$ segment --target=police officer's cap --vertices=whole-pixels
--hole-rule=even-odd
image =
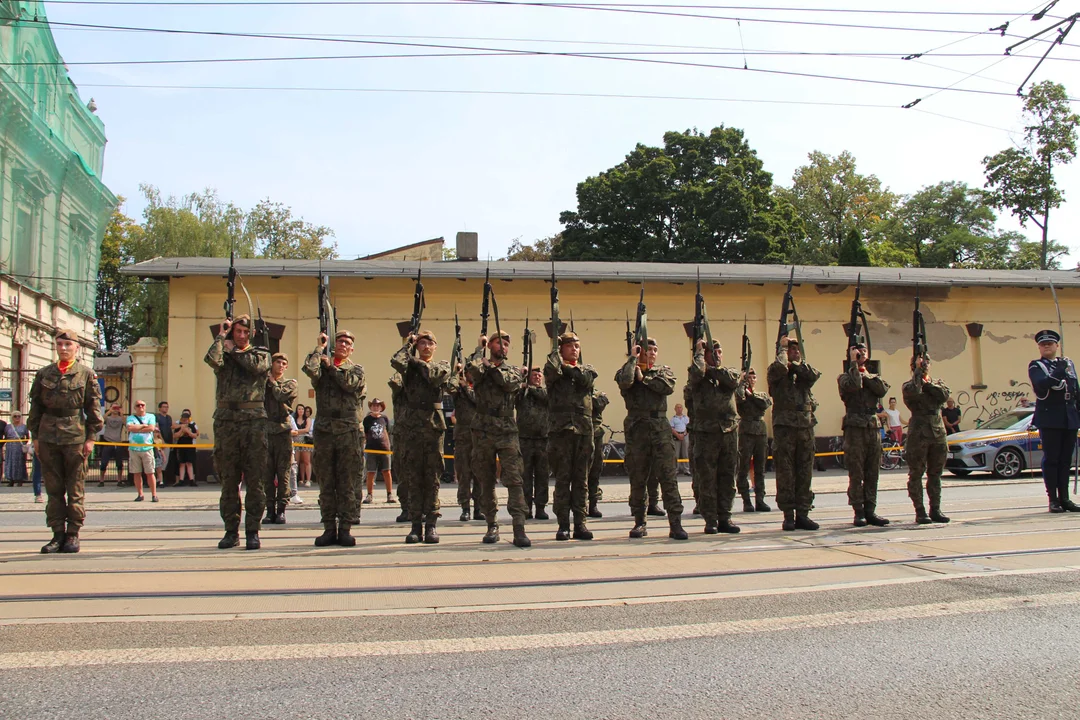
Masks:
[[[75,342],[78,342],[79,338],[78,333],[76,330],[69,328],[62,328],[57,331],[55,338],[57,340],[67,340]]]
[[[559,336],[558,341],[560,346],[566,344],[580,341],[579,337],[573,332],[567,331]]]
[[[431,331],[427,330],[422,330],[417,333],[416,340],[426,339],[433,343],[437,343],[436,337]]]
[[[272,354],[272,362],[280,359],[286,361],[284,362],[289,363],[289,359],[287,355],[281,352]]]
[[[1061,339],[1061,337],[1059,333],[1051,329],[1045,329],[1036,333],[1035,338],[1036,343],[1050,342],[1059,343]]]
[[[347,338],[352,341],[355,341],[355,337],[350,331],[346,330],[339,330],[335,336],[335,341],[343,337]]]

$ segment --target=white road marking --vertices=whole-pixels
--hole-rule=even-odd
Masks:
[[[0,670],[89,666],[350,658],[533,650],[645,643],[802,629],[838,627],[903,620],[935,618],[990,612],[1080,604],[1080,591],[897,607],[685,625],[543,634],[395,641],[277,645],[99,649],[92,650],[6,653],[0,654]]]

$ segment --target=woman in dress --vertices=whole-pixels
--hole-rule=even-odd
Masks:
[[[11,421],[6,427],[4,439],[12,442],[3,443],[5,447],[4,460],[4,475],[10,488],[17,483],[20,487],[27,481],[26,456],[29,448],[28,439],[28,430],[20,412],[13,412]]]
[[[296,409],[297,442],[310,445],[313,441],[312,434],[312,427],[313,421],[310,407],[298,405]],[[296,447],[298,463],[298,483],[304,487],[310,487],[310,483],[312,471],[312,447]]]
[[[178,445],[192,446],[198,437],[200,431],[192,418],[190,409],[184,409],[179,420],[173,426],[173,434],[174,440]],[[185,485],[196,486],[194,466],[196,461],[196,451],[194,447],[184,447],[178,449],[178,485]]]

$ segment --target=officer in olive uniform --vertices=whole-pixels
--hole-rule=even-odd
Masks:
[[[916,522],[920,524],[947,523],[951,519],[941,513],[941,476],[944,469],[947,455],[946,432],[941,412],[950,394],[949,388],[940,380],[932,380],[929,373],[930,363],[929,358],[913,359],[911,363],[912,379],[903,385],[903,401],[911,413],[908,428],[908,436],[905,448],[905,456],[909,466],[908,494],[912,501],[916,514]],[[926,494],[929,499],[930,509],[929,517],[924,507],[922,477],[925,471],[926,477]]]
[[[627,414],[624,424],[626,445],[625,464],[630,481],[629,507],[636,521],[629,537],[639,538],[647,536],[646,517],[646,487],[650,474],[659,481],[669,520],[669,538],[683,540],[689,537],[681,523],[683,507],[675,474],[675,454],[671,439],[671,431],[667,416],[667,396],[674,392],[675,376],[670,367],[655,365],[659,347],[653,338],[648,338],[646,349],[635,345],[625,364],[616,372],[615,379],[626,404]],[[637,363],[644,356],[644,368]]]
[[[406,339],[405,345],[395,353],[391,360],[391,366],[403,376],[403,402],[409,408],[405,419],[395,424],[395,444],[401,447],[400,455],[402,463],[403,483],[409,486],[411,530],[406,539],[406,543],[438,544],[437,520],[440,515],[439,486],[444,469],[441,448],[441,441],[446,429],[441,403],[450,375],[449,362],[433,360],[438,344],[433,333],[424,330]]]
[[[44,485],[48,500],[45,510],[47,524],[54,536],[41,550],[43,554],[80,552],[79,532],[85,521],[84,497],[87,460],[93,451],[94,439],[104,425],[100,407],[100,390],[93,369],[77,361],[79,347],[77,331],[62,328],[54,335],[58,362],[50,364],[37,371],[30,391],[30,409],[27,425],[33,439],[34,452],[40,463]]]
[[[286,524],[285,510],[289,499],[289,477],[293,453],[293,443],[289,418],[298,396],[297,380],[284,378],[284,373],[290,363],[285,353],[277,353],[272,356],[271,370],[266,382],[265,407],[267,419],[267,444],[269,456],[266,471],[265,489],[267,512],[265,523]]]
[[[840,397],[845,407],[845,415],[842,421],[845,463],[849,476],[848,499],[854,515],[853,526],[862,527],[868,524],[879,527],[888,526],[889,520],[876,514],[878,483],[882,449],[877,413],[878,401],[887,394],[890,386],[878,375],[871,373],[867,367],[867,346],[861,339],[856,346],[849,349],[848,369],[837,378]]]
[[[1051,513],[1080,512],[1080,507],[1069,498],[1069,473],[1076,450],[1077,430],[1080,426],[1080,389],[1075,366],[1070,359],[1057,357],[1060,347],[1061,336],[1056,332],[1049,329],[1037,332],[1035,337],[1041,357],[1028,363],[1029,378],[1036,395],[1035,413],[1031,425],[1038,428],[1043,452],[1042,471]]]
[[[320,486],[319,503],[324,532],[313,542],[316,546],[323,547],[336,544],[347,547],[355,546],[356,540],[351,534],[351,527],[359,522],[359,508],[354,485],[362,472],[362,431],[360,417],[366,390],[364,369],[350,360],[354,347],[355,337],[350,331],[340,330],[336,333],[333,355],[324,354],[329,340],[325,334],[320,334],[316,348],[307,356],[303,370],[308,375],[315,390],[318,414],[314,434],[314,463]]]
[[[390,389],[391,403],[394,420],[394,425],[390,428],[391,442],[392,473],[397,483],[400,512],[396,519],[398,523],[410,522],[411,518],[409,511],[409,490],[407,482],[400,482],[401,455],[400,446],[396,438],[396,429],[398,424],[406,418],[408,411],[407,404],[402,395],[403,385],[403,379],[400,373],[395,372],[387,382]]]
[[[483,543],[496,543],[499,539],[497,516],[498,508],[495,495],[497,461],[501,463],[501,481],[508,490],[507,508],[513,518],[514,546],[531,547],[531,541],[525,532],[526,506],[522,483],[523,465],[514,413],[515,398],[524,381],[525,369],[512,366],[506,361],[510,346],[510,335],[501,331],[489,341],[484,335],[480,337],[478,346],[471,357],[466,369],[467,376],[472,383],[477,400],[477,407],[472,428],[473,458],[473,470],[480,482],[482,508],[488,527]],[[484,351],[490,351],[490,358]]]
[[[803,362],[798,342],[794,338],[783,337],[776,359],[768,368],[767,375],[769,392],[773,400],[774,452],[776,471],[776,501],[784,515],[783,530],[817,530],[820,526],[809,517],[814,497],[811,487],[815,447],[813,427],[815,423],[812,412],[816,406],[811,389],[821,374],[807,363]]]
[[[246,475],[252,480],[247,482],[244,503],[245,517],[246,549],[255,550],[261,547],[259,532],[266,499],[264,488],[268,458],[265,401],[267,378],[271,364],[269,350],[254,347],[250,344],[251,322],[247,315],[240,315],[232,321],[226,320],[220,325],[219,332],[203,359],[215,372],[217,406],[214,415],[214,465],[221,484],[220,513],[225,525],[225,535],[218,544],[219,550],[239,546],[239,527],[241,516],[240,485]]]
[[[607,395],[594,386],[592,397],[593,454],[589,469],[588,486],[589,496],[588,517],[593,518],[602,518],[603,514],[598,508],[598,503],[603,499],[603,492],[600,486],[600,480],[603,468],[604,427],[603,429],[602,414],[610,402]]]
[[[739,372],[733,368],[722,367],[722,347],[715,339],[711,351],[706,353],[706,341],[702,339],[696,343],[693,361],[688,370],[691,398],[693,402],[694,443],[692,454],[692,473],[698,490],[701,513],[705,518],[705,534],[738,533],[741,528],[731,523],[731,508],[735,493],[735,475],[738,463],[737,411],[734,394],[739,384]]]
[[[450,381],[450,392],[454,398],[455,414],[455,432],[454,465],[458,487],[457,496],[462,512],[459,520],[463,522],[470,520],[470,500],[473,508],[472,520],[482,519],[481,504],[481,492],[479,482],[473,470],[472,459],[472,428],[476,411],[476,397],[471,385],[465,376],[464,368],[459,365]]]
[[[544,367],[544,378],[547,384],[550,414],[550,430],[548,447],[556,477],[554,507],[559,526],[555,540],[567,540],[571,537],[569,517],[572,511],[574,520],[573,538],[579,540],[592,540],[593,536],[586,523],[589,464],[593,454],[592,397],[593,386],[597,373],[591,365],[580,363],[580,340],[574,332],[564,332],[558,339],[558,349],[549,354]]]
[[[519,390],[517,400],[517,424],[524,469],[523,488],[527,508],[526,518],[534,518],[532,510],[535,502],[535,518],[539,520],[550,519],[545,510],[549,497],[551,470],[548,457],[549,415],[548,390],[542,383],[544,375],[540,368],[529,369],[526,386]]]
[[[736,391],[736,406],[740,417],[738,429],[739,450],[740,456],[737,487],[744,503],[743,512],[768,512],[772,509],[765,501],[765,464],[767,456],[767,428],[764,418],[765,413],[773,404],[767,393],[756,391],[756,371],[751,366]],[[751,465],[753,469],[753,486],[755,502],[751,503],[749,477]]]

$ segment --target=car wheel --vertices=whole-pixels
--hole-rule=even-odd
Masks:
[[[971,470],[948,470],[953,475],[959,477],[966,477],[971,474]]]
[[[1018,451],[1012,448],[1005,448],[998,453],[993,460],[992,473],[995,477],[1010,479],[1018,476],[1023,468],[1023,461],[1022,457]]]

